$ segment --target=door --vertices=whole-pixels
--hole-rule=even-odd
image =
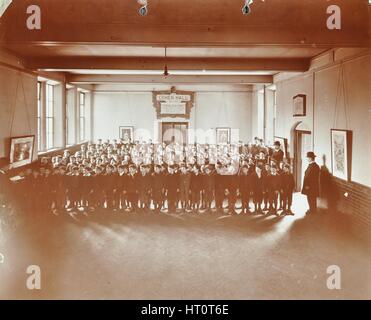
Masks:
[[[178,122],[163,122],[162,125],[162,142],[164,142],[167,144],[172,143],[187,144],[188,142],[188,123]]]
[[[303,181],[306,169],[308,164],[306,162],[306,156],[307,152],[312,151],[312,139],[310,131],[303,131],[295,130],[295,166],[294,171],[296,183],[296,191],[301,191]]]

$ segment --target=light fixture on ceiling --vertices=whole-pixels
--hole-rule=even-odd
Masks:
[[[242,13],[245,15],[248,15],[251,11],[250,6],[253,2],[253,0],[244,0],[245,2],[245,3],[242,9]]]
[[[142,5],[141,6],[139,10],[139,14],[142,16],[146,16],[148,13],[148,1],[146,0],[137,0],[138,4]]]
[[[167,49],[165,46],[165,59],[164,74],[163,72],[164,77],[170,76],[169,75],[167,63]]]

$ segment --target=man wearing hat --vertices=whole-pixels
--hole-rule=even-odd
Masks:
[[[306,195],[309,206],[307,213],[316,213],[317,209],[317,198],[319,195],[319,179],[320,169],[318,165],[315,161],[316,155],[312,152],[307,152],[307,159],[309,163],[308,167],[305,172],[304,181],[303,183],[302,194]]]

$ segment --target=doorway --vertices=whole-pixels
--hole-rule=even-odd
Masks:
[[[296,191],[301,191],[303,181],[305,173],[307,166],[305,161],[307,152],[312,151],[312,136],[310,131],[295,130],[295,139],[294,172],[296,184]]]
[[[167,144],[172,143],[187,144],[188,142],[188,123],[186,122],[162,122],[162,142],[164,142]]]

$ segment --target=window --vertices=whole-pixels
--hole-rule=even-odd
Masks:
[[[85,139],[85,93],[81,92],[79,94],[79,118],[80,136],[80,141],[84,141]]]
[[[53,85],[47,84],[46,87],[46,148],[51,150],[54,146],[54,89]]]
[[[41,82],[38,82],[37,85],[37,136],[38,150],[40,151],[42,148],[42,142],[41,144],[42,138],[42,109],[41,105],[42,93],[42,86]]]

